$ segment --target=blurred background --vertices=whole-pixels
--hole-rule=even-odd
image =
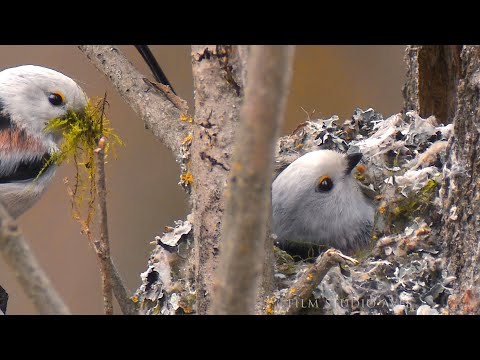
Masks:
[[[108,208],[110,239],[113,257],[129,289],[133,292],[140,284],[140,273],[145,271],[154,236],[161,235],[164,225],[173,225],[174,220],[183,219],[188,214],[187,197],[178,185],[179,169],[171,153],[144,128],[143,123],[121,99],[107,81],[75,46],[0,46],[0,69],[25,64],[35,64],[55,69],[75,79],[89,96],[102,96],[107,91],[109,104],[109,119],[127,146],[117,149],[118,160],[111,159],[107,166]],[[283,135],[289,133],[310,114],[311,118],[327,118],[336,113],[342,120],[350,118],[356,106],[365,109],[372,107],[385,116],[400,112],[403,104],[401,89],[405,75],[403,57],[405,46],[344,46],[298,46]],[[95,254],[80,231],[79,224],[71,218],[69,200],[62,180],[65,176],[73,180],[74,170],[72,165],[65,165],[57,171],[56,178],[39,202],[19,219],[20,226],[39,260],[49,275],[55,287],[75,314],[103,314],[99,268]],[[155,46],[150,47],[179,96],[187,100],[192,114],[194,110],[190,52],[190,46]],[[9,293],[8,314],[35,314],[35,309],[18,284],[11,270],[0,256],[0,283]],[[119,46],[125,54],[147,78],[154,79],[133,46]]]

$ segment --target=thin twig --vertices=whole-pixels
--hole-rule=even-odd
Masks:
[[[137,314],[134,303],[130,299],[128,292],[119,274],[119,273],[110,256],[104,257],[103,249],[100,241],[94,238],[86,221],[81,219],[79,210],[76,204],[73,191],[70,186],[67,178],[64,178],[64,183],[67,188],[67,192],[71,199],[74,214],[82,229],[82,233],[86,236],[89,242],[95,250],[100,262],[102,274],[106,274],[109,280],[113,292],[123,314],[128,315]]]
[[[216,286],[213,299],[212,310],[213,314],[247,314],[254,313],[255,299],[263,264],[265,241],[271,242],[271,238],[267,235],[267,226],[271,212],[270,199],[275,144],[284,116],[291,76],[294,50],[294,46],[252,46],[249,53],[245,96],[233,150],[231,168],[228,186],[224,194],[226,202],[222,225],[219,265],[216,272]]]
[[[358,265],[358,261],[350,257],[343,254],[339,251],[335,249],[330,249],[318,257],[316,261],[295,283],[288,291],[286,297],[279,302],[275,309],[275,314],[283,314],[290,315],[298,313],[302,308],[302,304],[307,301],[311,297],[314,290],[323,279],[329,270],[336,264],[341,264]]]
[[[145,82],[146,76],[144,76],[123,56],[118,48],[111,45],[82,45],[78,47],[96,67],[101,72],[108,78],[125,101],[143,120],[146,127],[152,130],[153,134],[169,148],[175,154],[179,154],[183,139],[189,134],[186,122],[180,120],[181,115],[188,113],[188,107],[186,101],[173,94],[167,94],[161,91],[163,87],[154,87]],[[170,101],[173,95],[175,102]]]
[[[30,298],[40,314],[57,314],[68,315],[70,312],[67,306],[53,287],[45,272],[40,266],[13,218],[12,218],[0,203],[0,251],[3,255],[6,261],[13,269],[21,285],[29,298]]]
[[[108,232],[108,219],[107,215],[106,190],[105,159],[105,152],[106,138],[102,136],[98,142],[98,146],[95,150],[97,157],[96,171],[98,200],[100,223],[100,241],[98,254],[101,267],[102,283],[102,287],[104,302],[104,310],[106,315],[113,315],[113,298],[111,282],[111,276],[109,273],[108,260],[110,257],[110,248]],[[105,93],[103,100],[102,109],[100,119],[100,126],[101,132],[103,135],[103,119],[105,111],[106,100],[107,94]]]

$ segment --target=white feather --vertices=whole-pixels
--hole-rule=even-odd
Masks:
[[[307,242],[322,245],[332,246],[341,250],[355,249],[369,240],[368,230],[373,221],[374,211],[372,204],[363,195],[356,181],[351,173],[346,174],[347,161],[344,155],[330,150],[318,150],[304,155],[288,166],[275,180],[272,185],[273,231],[281,244],[286,241]],[[333,182],[333,188],[327,192],[315,192],[316,185],[320,176],[329,176]]]
[[[0,100],[1,114],[4,119],[8,117],[15,128],[23,130],[27,136],[35,138],[40,145],[35,149],[23,148],[14,144],[0,144],[0,176],[8,174],[17,169],[21,162],[27,163],[33,159],[39,159],[47,152],[52,153],[58,149],[58,144],[62,140],[60,134],[47,133],[43,131],[49,120],[58,117],[65,116],[68,110],[79,112],[85,108],[87,99],[82,89],[70,78],[54,70],[34,65],[25,65],[6,69],[0,72]],[[38,200],[53,177],[55,170],[53,166],[35,181],[29,180],[4,183],[0,183],[0,199],[8,211],[15,217],[19,216],[34,204]],[[52,105],[49,100],[49,95],[54,92],[61,92],[64,96],[65,102],[59,106]],[[0,131],[9,131],[3,127]]]

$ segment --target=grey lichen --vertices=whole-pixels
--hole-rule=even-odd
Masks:
[[[193,282],[191,278],[192,275],[188,273],[186,264],[189,259],[193,245],[192,232],[192,225],[189,220],[183,221],[179,220],[175,222],[175,228],[166,227],[162,236],[155,236],[155,247],[150,256],[147,270],[141,274],[142,284],[132,299],[136,303],[140,313],[148,315],[189,314],[194,311],[194,292]]]

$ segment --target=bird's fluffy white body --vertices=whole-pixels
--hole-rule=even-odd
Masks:
[[[371,227],[374,215],[373,205],[366,199],[354,177],[348,169],[348,161],[344,154],[329,150],[319,150],[305,154],[289,165],[274,181],[272,187],[273,230],[282,246],[287,242],[306,243],[331,247],[346,251],[358,248],[369,241]],[[330,191],[316,191],[316,185],[322,176],[328,176],[334,184]]]
[[[39,198],[52,178],[55,172],[54,166],[49,167],[38,179],[34,180],[46,158],[58,149],[58,145],[61,140],[61,134],[55,133],[45,133],[44,129],[50,119],[66,116],[68,110],[79,112],[85,108],[87,101],[85,93],[72,79],[54,70],[34,65],[26,65],[7,69],[0,72],[0,200],[13,217],[17,217],[33,205]],[[51,96],[57,97],[61,102],[52,101]]]

